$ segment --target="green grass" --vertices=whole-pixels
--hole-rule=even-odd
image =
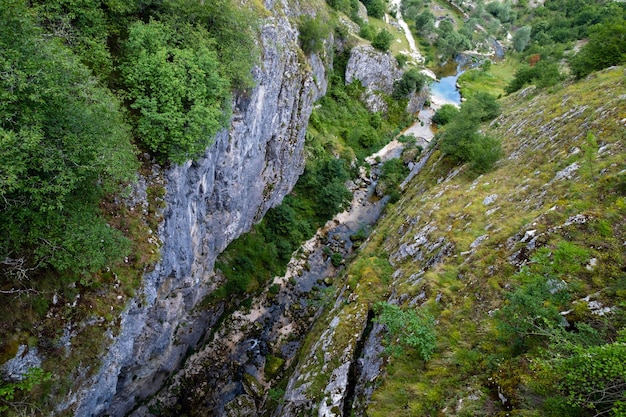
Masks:
[[[427,271],[418,285],[410,285],[402,280],[422,270],[425,261],[395,260],[393,270],[402,270],[401,278],[392,284],[398,292],[414,297],[422,292],[426,293],[425,305],[437,315],[438,346],[433,359],[424,364],[407,352],[399,358],[389,358],[385,379],[378,386],[368,410],[369,416],[399,416],[449,414],[464,415],[493,415],[505,411],[494,398],[502,391],[519,415],[541,415],[545,410],[537,399],[541,390],[529,361],[540,362],[542,351],[552,346],[547,338],[535,337],[524,345],[503,340],[493,312],[503,308],[507,295],[526,284],[510,257],[527,244],[518,242],[527,230],[535,230],[538,244],[548,256],[536,267],[569,283],[570,303],[560,308],[573,310],[567,318],[573,323],[587,323],[596,329],[601,339],[612,340],[615,330],[626,326],[623,312],[599,321],[587,307],[572,302],[592,293],[605,306],[623,306],[626,299],[626,276],[621,268],[625,259],[620,243],[626,236],[626,175],[620,173],[626,161],[625,136],[619,121],[626,115],[624,68],[597,73],[587,82],[572,83],[564,87],[535,93],[523,98],[514,95],[503,100],[503,115],[484,131],[502,139],[506,154],[494,171],[475,179],[462,173],[445,181],[451,167],[435,153],[430,163],[405,191],[404,197],[389,209],[385,217],[373,232],[364,250],[349,268],[349,281],[358,301],[373,303],[383,294],[366,285],[372,275],[363,267],[374,253],[383,250],[393,255],[400,245],[413,243],[415,234],[429,226],[434,227],[426,236],[429,243],[441,238],[453,245],[452,255]],[[555,174],[575,162],[581,165],[574,180],[554,180]],[[583,215],[590,219],[587,224],[563,226],[569,217]],[[469,244],[484,233],[490,237],[472,251]],[[485,197],[494,194],[499,197],[490,205],[483,204]],[[598,260],[596,268],[585,268],[591,258]],[[596,141],[588,139],[587,130],[593,133]],[[555,388],[548,386],[547,390],[556,396]]]
[[[506,60],[493,63],[488,71],[483,71],[480,67],[468,70],[460,76],[458,81],[461,87],[460,91],[462,96],[466,98],[472,96],[477,91],[484,91],[496,97],[505,96],[505,88],[514,77],[514,73],[519,66],[519,60],[514,56],[507,56]]]

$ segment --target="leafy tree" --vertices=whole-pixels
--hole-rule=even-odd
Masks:
[[[384,16],[385,12],[385,5],[384,0],[366,0],[362,2],[366,7],[369,16],[380,19]]]
[[[415,21],[416,18],[419,14],[423,6],[423,0],[402,0],[400,7],[401,12],[404,18]]]
[[[470,170],[476,174],[481,174],[490,171],[496,162],[502,157],[503,153],[500,142],[499,140],[490,136],[485,136],[483,135],[470,147],[469,152]]]
[[[463,103],[462,108],[467,114],[468,110],[472,115],[469,117],[475,118],[482,122],[494,119],[500,114],[500,105],[494,96],[486,92],[479,91],[467,99],[467,101]]]
[[[624,395],[626,388],[626,342],[618,342],[597,346],[577,348],[575,353],[570,357],[558,359],[552,369],[559,378],[558,388],[566,397],[569,404],[582,409],[592,410],[597,415],[605,414],[612,411],[614,415],[622,415],[626,410],[626,399]]]
[[[411,348],[416,350],[420,358],[427,362],[431,357],[433,352],[436,347],[435,322],[434,318],[422,309],[411,309],[404,311],[398,306],[383,302],[379,302],[374,306],[374,310],[378,315],[376,321],[386,326],[389,333],[389,339],[390,346],[388,351],[397,355],[401,354],[404,348]]]
[[[89,68],[102,79],[106,79],[113,69],[112,57],[107,46],[107,37],[109,30],[107,17],[100,0],[85,0],[78,2],[70,0],[33,0],[35,8],[46,31],[52,34],[72,49]]]
[[[401,79],[394,82],[394,86],[392,95],[396,100],[407,97],[412,93],[420,90],[426,85],[429,80],[430,79],[416,68],[412,68],[404,72]]]
[[[543,60],[538,62],[535,66],[522,66],[516,71],[513,79],[505,88],[505,93],[510,94],[518,90],[527,85],[534,83],[537,87],[542,88],[556,84],[564,78],[560,71],[558,63],[551,60]]]
[[[453,56],[457,53],[463,50],[471,48],[471,41],[461,33],[455,31],[452,23],[446,19],[440,22],[436,44],[439,53],[444,61]]]
[[[431,120],[435,123],[439,125],[444,125],[448,123],[455,118],[456,118],[459,113],[459,109],[455,106],[451,104],[445,104],[440,108],[439,108],[433,116]]]
[[[16,405],[17,402],[22,406],[24,402],[23,397],[27,397],[35,386],[52,379],[52,375],[48,372],[44,372],[41,368],[31,368],[22,379],[14,382],[8,382],[0,381],[0,412],[5,412]]]
[[[581,78],[592,72],[615,65],[621,64],[626,62],[626,20],[621,16],[605,23],[595,26],[591,31],[589,43],[582,48],[580,52],[570,59],[570,64],[572,71],[577,78]]]
[[[384,29],[379,31],[375,37],[372,42],[372,46],[377,49],[384,52],[389,50],[390,45],[394,38],[392,34]]]
[[[511,3],[508,1],[502,3],[498,1],[492,1],[494,2],[487,3],[485,7],[486,11],[488,12],[498,19],[501,23],[505,23],[514,21],[516,17],[516,11],[512,10]]]
[[[513,46],[516,51],[521,52],[526,48],[530,39],[531,32],[532,28],[529,26],[523,26],[514,32],[513,36],[512,41]]]
[[[162,13],[158,13],[161,19],[170,24],[178,32],[184,35],[187,33],[185,26],[189,25],[201,27],[214,41],[211,46],[215,51],[219,60],[218,71],[221,77],[230,80],[230,87],[240,90],[244,90],[253,86],[255,82],[252,76],[252,70],[254,65],[258,60],[259,53],[256,41],[257,16],[248,8],[238,6],[231,0],[216,0],[199,2],[195,0],[163,0]],[[188,42],[194,42],[193,37]]]
[[[435,20],[434,16],[428,9],[415,17],[415,26],[417,33],[423,36],[433,32],[435,28],[434,24]]]
[[[131,180],[135,172],[136,160],[130,142],[130,133],[117,102],[109,92],[98,85],[84,66],[56,40],[41,36],[40,30],[30,19],[24,2],[20,0],[0,0],[0,65],[7,75],[0,78],[0,226],[0,259],[19,259],[27,269],[49,266],[64,272],[73,272],[98,269],[124,253],[128,246],[119,232],[107,226],[99,212],[98,203],[102,193],[115,190],[119,182]]]
[[[493,96],[483,92],[478,92],[463,103],[458,115],[448,123],[443,131],[438,134],[441,150],[457,162],[470,162],[470,167],[472,171],[479,174],[489,170],[502,154],[500,141],[483,135],[477,131],[480,123],[494,118],[498,115],[500,110],[499,105]]]
[[[130,27],[128,40],[126,44],[126,60],[121,67],[122,78],[127,86],[132,108],[137,111],[135,118],[136,132],[143,144],[160,157],[178,163],[198,156],[205,150],[218,130],[226,125],[230,98],[228,81],[219,75],[217,58],[212,40],[201,26],[184,25],[176,31],[168,24],[152,20],[148,23],[136,22]]]

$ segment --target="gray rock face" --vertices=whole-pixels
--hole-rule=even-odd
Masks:
[[[346,68],[345,81],[349,84],[358,79],[366,90],[362,98],[363,102],[371,112],[386,111],[387,107],[380,93],[389,94],[393,93],[393,82],[401,78],[402,73],[397,64],[395,58],[388,53],[383,53],[376,50],[371,45],[360,45],[355,47],[351,50],[350,57]]]
[[[260,34],[262,62],[254,74],[258,85],[246,94],[241,94],[235,99],[230,130],[221,132],[202,158],[167,170],[162,174],[166,180],[166,207],[160,233],[162,242],[161,261],[152,272],[145,275],[143,287],[122,317],[120,333],[114,337],[98,374],[80,383],[85,389],[75,391],[58,410],[72,408],[80,416],[125,415],[138,401],[156,392],[171,372],[180,366],[188,350],[196,345],[208,328],[215,324],[222,312],[194,313],[193,309],[204,296],[220,284],[212,270],[216,257],[229,243],[258,222],[269,208],[278,205],[295,184],[304,167],[304,137],[313,102],[326,92],[324,63],[316,56],[310,56],[305,64],[297,45],[297,29],[280,9],[265,21]],[[266,7],[281,8],[281,2],[267,2]]]
[[[0,375],[3,379],[14,382],[23,380],[30,369],[40,367],[41,363],[41,359],[40,359],[36,348],[30,348],[25,345],[19,345],[18,350],[15,356],[0,367]]]

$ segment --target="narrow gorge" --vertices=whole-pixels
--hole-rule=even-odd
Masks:
[[[257,417],[568,416],[626,415],[626,68],[609,46],[625,52],[626,2],[580,0],[578,9],[563,1],[293,0],[137,1],[0,0],[0,300],[7,300],[0,314],[0,411],[1,416],[156,417]]]

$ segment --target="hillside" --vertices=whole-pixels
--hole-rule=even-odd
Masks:
[[[624,356],[625,293],[626,195],[625,147],[626,87],[623,66],[597,73],[585,80],[542,92],[531,87],[502,100],[502,114],[482,130],[502,141],[505,154],[494,170],[475,179],[465,167],[452,167],[436,148],[425,167],[406,187],[403,198],[389,209],[346,272],[342,295],[325,321],[315,326],[285,399],[297,401],[295,393],[307,393],[321,409],[332,403],[338,405],[323,415],[341,415],[340,409],[370,416],[459,415],[542,415],[590,415],[623,413]],[[408,320],[410,311],[421,311],[417,316],[434,318],[435,348],[428,355],[428,320]],[[405,314],[382,316],[381,301],[399,306]],[[346,363],[354,363],[357,370],[341,382],[337,377]],[[402,331],[392,334],[384,330],[400,323]],[[418,340],[412,342],[405,337],[412,329]],[[354,404],[348,404],[350,391],[356,392]]]
[[[209,2],[193,0],[0,0],[0,299],[0,415],[132,416],[467,415],[600,415],[624,413],[626,334],[624,330],[626,171],[624,167],[624,69],[613,68],[574,83],[592,72],[625,62],[624,3],[611,1],[479,2],[404,0],[214,0]],[[438,132],[439,143],[423,151],[427,139],[409,137],[408,125],[432,135],[430,120],[439,103],[429,77],[444,77],[450,70],[458,76],[465,103]],[[415,118],[425,108],[428,118]]]

